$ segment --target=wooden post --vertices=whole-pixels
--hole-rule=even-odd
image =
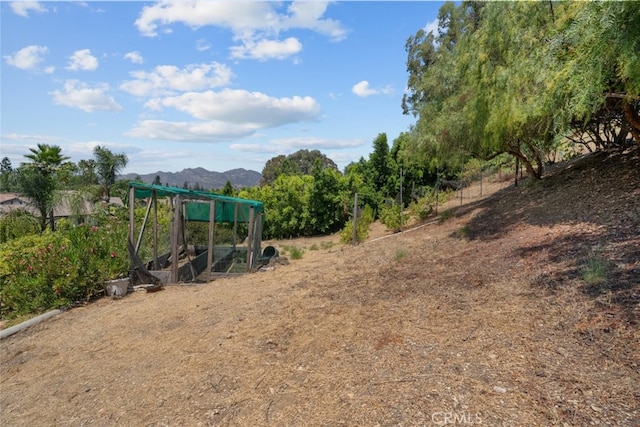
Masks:
[[[160,270],[158,259],[158,221],[157,198],[157,191],[153,189],[152,196],[152,202],[154,206],[153,231],[153,257],[154,261],[153,265],[155,270]]]
[[[129,240],[132,247],[134,243],[135,227],[135,188],[132,186],[130,186],[129,191]]]
[[[207,257],[207,272],[208,270],[207,280],[210,281],[211,279],[211,274],[213,266],[214,256],[214,238],[215,216],[215,199],[210,202],[209,228],[208,254]]]
[[[176,195],[173,201],[171,220],[171,257],[172,261],[171,266],[171,278],[170,283],[177,283],[178,279],[178,259],[179,255],[178,253],[179,231],[181,225],[180,216],[181,204],[180,196]]]
[[[255,220],[254,216],[255,214],[253,205],[249,209],[248,235],[247,260],[247,272],[251,272],[253,257],[253,246],[254,224],[254,220]]]
[[[355,245],[358,243],[357,240],[357,231],[358,203],[358,196],[357,191],[354,196],[353,216],[352,237],[352,244]]]
[[[234,250],[236,249],[237,239],[238,214],[239,204],[235,202],[234,207],[234,215],[233,236],[233,244]]]
[[[135,248],[135,253],[137,254],[139,250],[143,236],[144,231],[145,231],[149,215],[151,210],[152,205],[150,202],[147,207],[143,221],[141,228]]]
[[[403,176],[402,165],[400,168],[400,231],[402,234],[403,230],[403,209],[404,205],[403,200]]]

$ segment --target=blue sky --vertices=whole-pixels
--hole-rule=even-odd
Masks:
[[[1,37],[0,157],[8,157],[17,168],[30,148],[42,143],[58,145],[74,161],[91,158],[96,144],[127,155],[130,161],[124,172],[149,173],[199,167],[217,171],[241,168],[261,171],[266,161],[279,154],[290,154],[300,149],[318,149],[336,162],[340,168],[372,152],[372,142],[379,133],[386,132],[390,143],[414,122],[413,117],[402,115],[401,100],[407,83],[405,41],[420,28],[435,29],[440,2],[325,2],[317,1],[283,2],[258,1],[64,2],[0,1]]]

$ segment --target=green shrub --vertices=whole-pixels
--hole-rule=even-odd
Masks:
[[[68,306],[80,301],[85,301],[103,290],[105,281],[126,275],[129,267],[128,254],[126,250],[126,228],[107,223],[102,226],[80,226],[72,228],[67,232],[51,232],[40,235],[32,235],[12,240],[0,246],[0,285],[1,313],[3,318],[12,318],[19,315],[43,312],[49,309]]]
[[[302,259],[302,255],[304,255],[304,249],[300,248],[296,246],[283,246],[282,251],[280,251],[284,254],[288,252],[291,259]]]
[[[369,227],[371,223],[373,223],[375,216],[375,212],[369,205],[365,205],[357,222],[357,227],[356,236],[357,242],[363,242],[368,237]],[[340,240],[345,243],[350,243],[353,239],[353,220],[351,219],[340,232]]]
[[[452,209],[448,209],[440,213],[440,214],[439,218],[441,222],[443,222],[453,217],[454,216],[454,212]]]
[[[51,308],[67,305],[66,296],[70,285],[75,282],[75,267],[66,253],[69,242],[61,234],[53,233],[47,233],[43,235],[32,235],[12,240],[2,245],[0,251],[0,293],[2,318],[8,318],[15,317],[16,315],[41,312]]]
[[[10,240],[33,234],[39,234],[40,230],[40,224],[38,218],[27,211],[22,209],[18,209],[7,212],[0,219],[0,243],[4,243]]]
[[[583,281],[590,285],[600,285],[606,282],[608,273],[610,269],[610,262],[602,256],[598,247],[592,249],[586,260],[586,264],[582,269],[582,275]]]
[[[325,250],[329,249],[333,246],[333,242],[329,241],[330,242],[322,242],[321,245],[321,249]]]
[[[402,259],[406,257],[408,253],[406,249],[402,248],[400,249],[399,249],[395,252],[394,259],[397,261]]]
[[[387,203],[381,208],[380,215],[380,220],[389,230],[396,231],[400,231],[402,224],[402,210],[401,205],[394,203]]]

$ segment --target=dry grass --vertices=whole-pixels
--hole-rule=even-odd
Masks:
[[[173,286],[154,294],[136,293],[120,300],[103,299],[87,307],[75,309],[2,342],[0,373],[0,425],[79,425],[164,426],[224,425],[243,426],[427,425],[462,424],[537,426],[640,425],[640,301],[638,237],[640,202],[638,152],[621,159],[588,159],[550,177],[540,186],[496,189],[483,200],[469,198],[464,206],[451,202],[449,219],[393,236],[377,223],[368,242],[354,247],[337,243],[338,236],[269,243],[279,247],[317,247],[302,258],[270,271],[219,280],[200,286]],[[598,245],[600,254],[615,265],[595,291],[580,275],[591,248]],[[595,160],[604,165],[593,184],[589,170]]]

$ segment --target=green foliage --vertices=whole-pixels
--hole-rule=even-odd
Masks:
[[[394,255],[394,260],[397,261],[398,261],[407,257],[408,252],[406,249],[402,248],[397,250],[396,251]]]
[[[228,180],[227,180],[224,187],[223,186],[222,193],[223,195],[233,197],[235,192],[233,187],[230,181]]]
[[[95,159],[95,167],[98,178],[103,190],[103,197],[107,202],[111,196],[111,186],[115,184],[117,174],[128,164],[128,157],[123,153],[115,154],[106,148],[100,146],[96,146],[93,152]]]
[[[0,287],[1,311],[3,318],[10,318],[20,314],[35,313],[42,312],[51,308],[63,306],[67,303],[64,293],[70,284],[75,282],[74,268],[69,258],[65,253],[69,242],[61,235],[56,233],[46,233],[42,235],[32,235],[12,240],[0,246]]]
[[[10,160],[8,157],[4,157],[0,163],[0,192],[8,192],[19,191],[19,188],[17,184],[17,177],[16,172],[13,168]]]
[[[8,212],[0,216],[0,244],[21,237],[36,234],[40,231],[40,225],[38,219],[30,213],[25,210],[17,209]]]
[[[630,133],[640,143],[640,123],[638,119],[640,87],[640,25],[640,2],[568,2],[564,3],[534,2],[464,2],[460,4],[445,3],[440,10],[438,35],[420,30],[407,41],[408,92],[403,98],[403,112],[414,114],[418,120],[411,133],[411,141],[405,151],[438,168],[455,168],[455,164],[470,158],[490,159],[504,152],[520,159],[530,178],[540,178],[545,161],[558,161],[557,151],[563,151],[561,159],[572,153],[562,148],[561,139],[570,126],[582,144],[582,135],[588,134],[595,147],[624,146]]]
[[[610,269],[610,263],[600,252],[599,248],[593,248],[587,258],[585,266],[582,269],[582,280],[589,285],[600,285],[606,282],[608,273]]]
[[[400,205],[394,202],[388,202],[381,207],[379,216],[381,221],[389,230],[396,231],[400,231],[402,226],[402,213],[403,209]]]
[[[329,249],[333,246],[333,242],[332,241],[328,241],[326,242],[322,242],[320,248],[321,246],[321,249],[325,250]]]
[[[370,225],[375,219],[375,213],[373,209],[370,205],[365,205],[364,209],[361,210],[357,222],[356,238],[357,242],[362,242],[367,239]],[[353,240],[353,220],[350,219],[340,233],[340,240],[345,243],[351,243]]]
[[[12,318],[19,315],[43,312],[49,309],[68,306],[77,302],[86,300],[102,291],[105,281],[120,276],[126,275],[129,266],[128,255],[126,251],[126,227],[113,227],[110,223],[102,226],[83,226],[71,228],[68,232],[50,232],[39,235],[31,235],[15,239],[0,245],[0,291],[2,316]]]
[[[296,260],[302,258],[304,253],[304,249],[296,246],[285,245],[281,247],[280,254],[284,255],[288,253],[291,258]]]
[[[454,216],[454,212],[452,209],[448,209],[440,213],[439,218],[440,222],[444,222],[453,217]]]
[[[54,192],[60,187],[61,182],[58,175],[63,164],[68,158],[62,155],[60,147],[43,144],[38,144],[36,149],[30,148],[31,153],[24,156],[31,161],[20,167],[17,177],[21,193],[31,199],[34,206],[40,215],[40,222],[41,232],[46,229],[47,218],[49,215],[53,228],[53,220],[51,212],[56,201]]]
[[[348,216],[348,206],[346,200],[344,188],[344,181],[341,174],[337,170],[330,168],[323,168],[318,164],[314,171],[314,181],[309,196],[309,200],[307,208],[309,212],[308,216],[310,220],[309,226],[306,232],[312,235],[332,233],[340,229],[344,224]]]
[[[281,155],[275,157],[267,161],[262,172],[262,176],[261,185],[265,185],[272,184],[280,175],[311,175],[316,164],[319,164],[322,169],[331,169],[338,170],[337,165],[325,155],[318,150],[311,150],[301,149],[287,156]]]
[[[435,191],[436,188],[426,187],[424,195],[411,203],[409,206],[409,211],[412,216],[422,220],[428,218],[434,211],[437,204],[442,204],[451,198],[451,190],[447,191]]]

